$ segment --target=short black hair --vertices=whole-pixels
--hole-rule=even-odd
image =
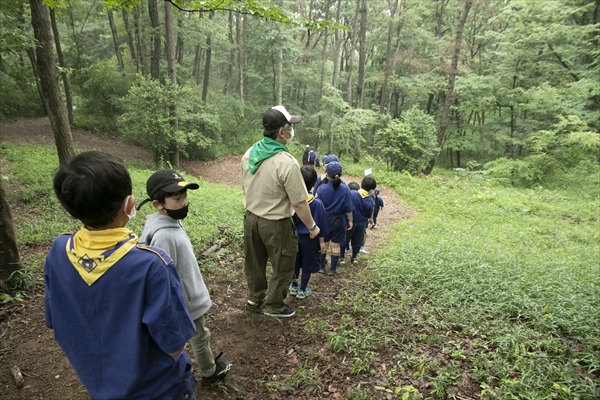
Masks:
[[[360,188],[359,184],[355,182],[352,182],[348,184],[349,189],[352,190],[356,191],[360,189]]]
[[[103,227],[113,222],[125,199],[132,194],[132,183],[130,175],[126,167],[122,161],[114,156],[100,151],[88,151],[75,156],[60,166],[54,176],[53,183],[54,192],[63,207],[70,215],[79,220],[86,226],[97,228]]]
[[[314,186],[316,182],[317,178],[317,173],[315,169],[312,165],[305,165],[301,167],[301,171],[304,181],[306,187],[309,192]]]
[[[172,193],[171,193],[161,190],[157,192],[152,200],[158,200],[160,204],[164,204],[166,198],[168,198],[172,197],[176,195],[183,194],[187,192],[187,188],[184,188],[176,192]]]
[[[377,186],[376,180],[372,177],[371,176],[367,176],[365,177],[364,177],[361,183],[361,188],[364,190],[369,191],[374,190]]]

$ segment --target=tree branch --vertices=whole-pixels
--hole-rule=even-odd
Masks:
[[[547,44],[549,48],[562,66],[564,67],[575,80],[575,81],[579,81],[580,79],[576,74],[572,72],[570,68],[566,63],[566,62],[562,60],[561,56],[555,51],[550,43]]]

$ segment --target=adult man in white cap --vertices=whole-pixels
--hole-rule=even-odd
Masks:
[[[309,145],[306,145],[302,157],[302,165],[308,165],[309,161],[309,157],[310,147]]]
[[[253,145],[244,155],[241,162],[244,197],[244,205],[247,210],[244,219],[244,241],[245,271],[249,294],[247,302],[248,306],[258,308],[264,305],[263,313],[270,316],[287,317],[294,315],[295,310],[284,303],[293,274],[297,249],[298,237],[292,218],[294,211],[303,223],[308,227],[311,238],[317,237],[320,231],[313,219],[307,201],[308,195],[298,163],[286,146],[294,137],[293,124],[301,120],[300,116],[290,115],[282,104],[270,108],[263,115],[264,138]],[[271,262],[273,271],[270,281],[267,283],[266,268],[268,258]]]

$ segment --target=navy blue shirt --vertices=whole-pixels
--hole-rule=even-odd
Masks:
[[[318,187],[316,196],[322,201],[328,214],[343,214],[353,212],[353,205],[350,194],[350,190],[345,183],[342,182],[335,190],[333,186],[333,181],[327,181],[327,183],[323,183]]]
[[[330,221],[328,217],[324,206],[320,200],[315,198],[311,202],[311,195],[309,195],[309,206],[313,219],[319,228],[320,230],[319,237],[325,237],[329,235],[332,229]],[[297,231],[299,235],[309,235],[309,231],[305,224],[300,220],[296,213],[293,218]],[[319,240],[316,237],[315,240]]]
[[[351,191],[352,201],[354,205],[353,216],[353,222],[356,223],[367,222],[371,217],[373,211],[374,203],[372,197],[368,196],[363,198],[359,191]]]
[[[93,399],[175,399],[181,394],[186,366],[191,362],[185,350],[173,359],[169,354],[180,350],[195,333],[195,326],[188,313],[183,299],[177,270],[169,256],[160,249],[141,246],[134,247],[105,272],[99,279],[90,286],[83,280],[68,258],[65,245],[73,234],[59,236],[53,244],[47,256],[44,268],[46,325],[53,330],[55,338],[69,360],[81,381]]]

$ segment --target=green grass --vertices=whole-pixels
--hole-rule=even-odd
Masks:
[[[435,176],[423,179],[388,172],[372,159],[358,165],[345,162],[344,174],[361,176],[365,168],[372,168],[379,183],[389,186],[417,212],[415,218],[399,221],[391,232],[390,245],[371,257],[367,269],[353,279],[334,299],[320,305],[331,318],[323,320],[307,315],[296,335],[303,343],[309,362],[300,363],[293,373],[285,375],[286,382],[296,388],[311,382],[318,392],[325,390],[326,375],[340,371],[357,377],[348,386],[347,398],[456,398],[463,392],[466,378],[482,398],[515,399],[599,399],[600,347],[600,175],[596,167],[586,176],[571,175],[567,183],[557,181],[535,189],[517,189],[502,186],[482,175],[436,170]],[[11,163],[10,171],[2,171],[9,178],[10,198],[18,203],[14,217],[19,243],[34,246],[49,245],[58,233],[78,228],[78,223],[67,216],[55,199],[50,182],[57,161],[54,149],[40,146],[0,144],[0,155]],[[218,238],[226,238],[234,246],[240,246],[243,216],[242,191],[200,181],[201,190],[190,191],[190,216],[183,222],[198,254]],[[145,180],[153,172],[150,165],[128,162],[138,203],[145,198]],[[154,212],[148,203],[128,225],[140,233],[147,214]],[[27,272],[33,277],[41,275],[42,256],[28,257]],[[317,371],[312,362],[327,366]],[[217,226],[230,225],[222,233]],[[386,218],[385,208],[379,218]]]

